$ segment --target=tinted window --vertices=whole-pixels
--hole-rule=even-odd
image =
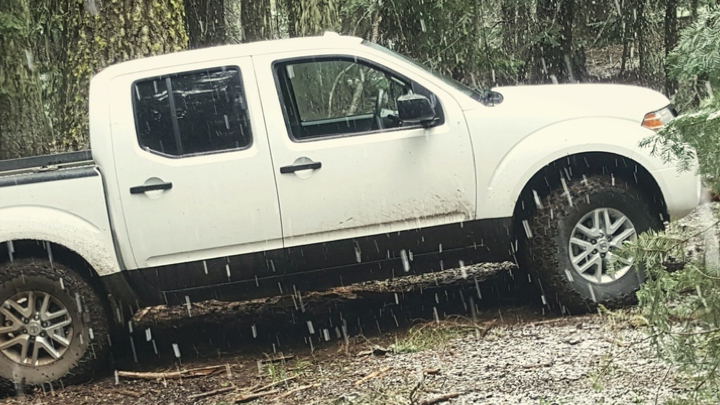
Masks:
[[[170,156],[181,156],[245,148],[251,144],[251,133],[239,70],[235,66],[160,76],[137,81],[133,84],[135,118],[139,144],[144,149]]]

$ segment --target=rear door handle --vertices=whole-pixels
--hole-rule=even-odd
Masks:
[[[321,162],[312,162],[310,163],[300,164],[281,167],[280,169],[280,173],[283,174],[293,173],[297,171],[310,169],[315,170],[320,169],[322,166]]]
[[[147,185],[135,186],[130,188],[130,194],[141,194],[149,191],[158,190],[170,190],[173,186],[171,182],[163,182],[165,183],[151,184]]]

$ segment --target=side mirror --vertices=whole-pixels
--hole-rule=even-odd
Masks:
[[[500,104],[504,101],[504,96],[500,93],[496,91],[489,91],[486,97],[487,103],[488,105],[493,106]]]
[[[407,94],[397,98],[398,116],[403,123],[416,124],[420,124],[426,127],[430,126],[431,123],[437,120],[436,112],[429,99],[423,95],[417,94]]]

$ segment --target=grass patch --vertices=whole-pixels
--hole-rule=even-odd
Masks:
[[[310,372],[313,366],[312,363],[306,360],[298,359],[293,359],[288,361],[268,362],[261,362],[259,365],[260,374],[269,377],[272,382],[282,381],[288,378],[295,377],[301,378]]]
[[[412,327],[404,337],[396,338],[395,343],[390,346],[390,350],[394,353],[413,353],[433,349],[443,348],[450,340],[458,337],[467,332],[470,326],[455,322],[426,322]]]

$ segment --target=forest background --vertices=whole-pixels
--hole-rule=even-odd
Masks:
[[[405,54],[441,72],[474,87],[517,84],[581,82],[613,82],[645,85],[673,97],[678,108],[696,105],[707,96],[711,81],[701,73],[677,83],[667,58],[678,43],[680,32],[717,8],[713,0],[279,0],[1,0],[0,5],[0,158],[11,158],[88,148],[88,87],[91,76],[110,64],[141,57],[221,44],[320,34],[327,30],[363,37]]]

